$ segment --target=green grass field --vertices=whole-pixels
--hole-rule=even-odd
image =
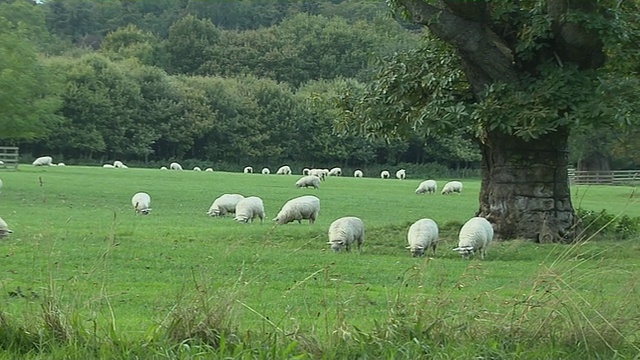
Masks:
[[[0,172],[0,215],[15,233],[0,242],[0,327],[13,330],[0,335],[1,358],[25,357],[82,358],[91,350],[96,357],[123,358],[136,357],[197,358],[185,341],[195,338],[206,344],[206,328],[217,328],[229,344],[225,347],[217,342],[201,351],[214,357],[249,358],[318,357],[405,358],[632,358],[640,352],[640,302],[636,280],[640,274],[639,235],[625,240],[592,238],[573,245],[543,245],[520,241],[492,243],[486,260],[463,261],[452,249],[457,243],[457,230],[478,208],[479,180],[466,180],[462,195],[415,195],[413,191],[422,179],[397,180],[330,178],[317,189],[295,189],[296,176],[79,167],[23,168],[16,172]],[[574,206],[639,218],[640,206],[635,187],[574,187]],[[264,200],[267,221],[240,225],[230,218],[210,218],[205,214],[214,199],[225,192],[259,196]],[[338,217],[350,215],[364,219],[367,237],[361,253],[332,253],[326,244],[329,224]],[[405,248],[407,227],[422,216],[434,219],[441,228],[441,240],[437,257],[413,258]],[[318,222],[275,226],[271,220],[288,199],[310,193],[322,199]],[[129,200],[137,191],[146,191],[152,196],[152,215],[136,217]],[[23,345],[26,334],[41,331],[38,342],[47,339],[48,347]],[[51,325],[55,313],[60,330]],[[447,179],[437,179],[441,188]]]

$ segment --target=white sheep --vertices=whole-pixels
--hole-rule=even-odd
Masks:
[[[237,204],[240,200],[244,199],[244,196],[240,194],[224,194],[214,200],[212,204],[207,213],[207,215],[214,217],[217,216],[224,216],[228,213],[235,213]]]
[[[451,181],[447,183],[446,183],[442,190],[441,194],[449,194],[455,192],[459,194],[461,193],[463,186],[461,182],[457,181]]]
[[[415,191],[416,194],[422,194],[426,193],[431,194],[435,194],[437,191],[437,183],[435,180],[429,179],[431,180],[426,180],[420,183],[418,187]]]
[[[8,235],[14,232],[12,230],[8,228],[8,224],[0,217],[0,238],[4,238],[10,236]]]
[[[309,170],[309,175],[318,177],[319,179],[324,181],[326,177],[326,175],[323,169],[314,169],[316,168]]]
[[[342,174],[342,169],[338,167],[334,167],[329,171],[327,175],[330,176],[341,176]]]
[[[270,172],[269,168],[265,167],[261,170],[261,173],[266,175],[270,174]]]
[[[243,199],[238,202],[236,206],[236,210],[234,220],[245,223],[252,222],[257,217],[259,217],[262,224],[264,222],[265,214],[263,202],[261,198],[253,196],[251,196]]]
[[[169,167],[170,170],[175,170],[179,171],[183,170],[183,168],[180,164],[176,162],[172,162]]]
[[[282,225],[297,220],[300,224],[302,219],[308,219],[310,224],[314,223],[318,216],[320,208],[320,199],[314,196],[308,195],[295,198],[290,200],[285,203],[277,215],[273,220],[278,224]]]
[[[103,166],[101,167],[106,168],[115,168],[114,165],[110,164],[103,164]]]
[[[306,187],[304,188],[313,187],[316,189],[319,189],[320,180],[318,177],[310,175],[302,177],[295,184],[297,188]]]
[[[213,172],[213,169],[210,167],[209,167],[205,169],[205,172]]]
[[[1,179],[0,180],[0,191],[2,189],[3,185],[3,183]]]
[[[358,178],[362,178],[363,176],[363,171],[358,169],[354,171],[354,177]]]
[[[132,198],[131,202],[135,210],[136,214],[148,215],[152,209],[150,208],[151,198],[149,194],[145,192],[137,192]]]
[[[35,166],[51,166],[53,165],[52,161],[53,161],[51,156],[42,156],[44,157],[39,157],[33,161],[32,165]]]
[[[65,163],[61,162],[56,165],[60,167],[64,167],[67,165]]]
[[[459,233],[459,239],[458,246],[452,250],[460,253],[464,259],[469,259],[472,254],[480,250],[480,259],[484,259],[486,252],[488,246],[493,239],[494,234],[493,227],[487,219],[480,217],[474,217],[467,221],[462,227]]]
[[[413,257],[423,256],[426,250],[430,248],[433,250],[433,254],[435,257],[438,240],[438,226],[432,219],[424,218],[417,221],[410,226],[407,235],[408,244],[407,249],[409,249]]]
[[[121,161],[115,160],[113,164],[114,168],[129,168]]]
[[[165,166],[161,166],[160,169],[161,170],[167,170],[169,169]]]
[[[406,170],[404,169],[399,169],[395,174],[396,178],[402,180],[404,180],[406,177]]]
[[[382,179],[386,179],[390,177],[390,175],[389,171],[385,170],[383,170],[382,172],[381,170],[380,176]]]
[[[243,169],[243,173],[253,173],[253,168],[250,166],[248,166]]]
[[[291,175],[291,173],[292,173],[290,168],[288,165],[284,165],[279,168],[278,169],[276,173],[278,175]]]
[[[359,252],[361,253],[361,246],[365,239],[365,230],[363,221],[357,217],[342,217],[332,222],[328,231],[329,242],[328,243],[335,252],[340,252],[343,246],[347,252],[350,252],[352,243],[356,243]]]
[[[193,171],[197,171],[199,172],[203,170],[199,167],[197,166],[196,166],[193,168]]]
[[[306,175],[304,176],[310,175],[310,169],[308,168],[303,168],[302,173],[302,175]]]

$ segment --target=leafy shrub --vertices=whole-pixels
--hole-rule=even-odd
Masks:
[[[611,236],[616,238],[625,239],[640,234],[640,217],[630,217],[627,215],[621,215],[617,216],[606,211],[605,209],[598,211],[589,210],[578,208],[576,212],[584,228],[584,234],[587,238],[597,233],[604,236]]]

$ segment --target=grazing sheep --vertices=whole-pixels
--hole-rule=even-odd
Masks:
[[[33,161],[32,165],[35,166],[51,166],[53,165],[52,161],[52,157],[48,156],[42,156],[44,157],[39,157]]]
[[[336,168],[332,168],[328,173],[328,176],[341,176],[342,174],[342,169],[338,167],[334,167]]]
[[[4,238],[10,236],[8,235],[14,232],[8,228],[8,224],[0,217],[0,238]]]
[[[131,202],[135,210],[136,214],[148,215],[152,209],[150,207],[151,198],[150,195],[144,192],[137,192],[132,198]]]
[[[205,172],[213,172],[213,169],[210,167],[209,167],[205,169]]]
[[[160,169],[161,170],[167,170],[169,169],[165,166],[161,166]]]
[[[240,200],[244,199],[244,196],[240,194],[224,194],[219,197],[215,199],[208,211],[206,214],[213,217],[218,216],[224,216],[228,213],[235,213],[237,204]]]
[[[436,251],[438,240],[438,226],[432,219],[424,218],[412,224],[409,229],[407,235],[408,244],[407,249],[409,249],[413,257],[418,257],[423,256],[428,248],[432,248],[434,257],[436,255]]]
[[[302,177],[295,184],[297,188],[306,187],[304,188],[313,187],[316,189],[319,189],[320,180],[318,177],[310,175]]]
[[[319,179],[324,181],[326,177],[326,175],[323,169],[314,169],[316,168],[309,170],[309,175],[318,177]]]
[[[303,168],[302,173],[302,175],[306,175],[304,176],[310,175],[310,169],[308,168]]]
[[[492,226],[487,219],[480,217],[474,217],[467,221],[462,227],[459,233],[459,239],[458,246],[452,250],[460,253],[464,259],[469,259],[472,254],[478,251],[480,251],[481,260],[485,258],[487,248],[489,244],[493,239],[494,233]]]
[[[243,173],[253,173],[253,168],[250,166],[248,166],[243,169]]]
[[[193,171],[199,171],[197,172],[202,171],[200,167],[196,166],[193,168]]]
[[[269,168],[266,167],[262,169],[261,172],[261,173],[266,175],[269,174],[270,174],[270,172]]]
[[[170,165],[169,169],[171,170],[175,170],[179,171],[183,170],[183,168],[180,164],[176,162],[172,162]]]
[[[358,178],[362,178],[363,176],[363,171],[358,169],[354,171],[354,177]]]
[[[390,175],[389,171],[385,170],[383,170],[382,172],[381,170],[380,177],[383,179],[387,179],[391,176]]]
[[[118,161],[114,161],[113,166],[116,168],[129,168],[124,164],[122,163],[124,162]]]
[[[291,175],[292,172],[291,171],[290,167],[286,165],[279,167],[276,173],[278,175]]]
[[[0,165],[4,165],[4,163],[1,159],[0,161]]]
[[[361,253],[361,247],[365,237],[365,230],[363,221],[357,217],[342,217],[331,223],[328,232],[329,241],[328,243],[335,252],[340,252],[343,246],[348,253],[351,249],[351,244],[356,243],[359,252]]]
[[[426,180],[420,183],[418,187],[415,191],[416,194],[422,194],[426,193],[430,194],[434,193],[434,195],[437,191],[437,182],[434,180],[429,179],[431,180]]]
[[[442,194],[449,194],[455,192],[460,194],[463,186],[461,182],[457,181],[453,181],[446,183],[442,190]]]
[[[236,210],[234,220],[245,223],[252,222],[257,217],[259,217],[262,224],[264,222],[265,214],[263,202],[261,198],[253,196],[251,196],[243,199],[238,202],[235,209]]]
[[[64,167],[67,165],[65,163],[61,162],[56,165],[60,167]]]
[[[285,203],[278,214],[273,220],[278,224],[282,225],[297,220],[300,224],[302,219],[309,219],[309,224],[313,224],[317,218],[320,208],[320,199],[314,196],[308,195],[295,198],[290,200]]]
[[[1,179],[0,180],[0,189],[2,189],[3,185],[3,183]]]
[[[106,168],[115,168],[115,166],[111,164],[103,164],[103,166],[101,167]]]
[[[404,169],[399,169],[395,174],[396,178],[402,180],[404,180],[406,177],[406,170]]]

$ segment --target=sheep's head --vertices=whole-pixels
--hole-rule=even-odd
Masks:
[[[469,259],[470,257],[474,252],[474,248],[471,246],[467,246],[463,247],[457,247],[452,250],[460,253],[464,259]]]
[[[335,252],[340,252],[342,248],[345,244],[346,243],[342,240],[343,241],[333,241],[326,243],[330,245],[331,245],[331,249]]]
[[[249,222],[249,218],[245,216],[237,216],[233,219],[236,220],[238,222],[243,223],[247,223]]]
[[[13,233],[13,231],[9,229],[0,229],[0,238],[4,238],[9,236],[9,234]]]
[[[150,208],[144,208],[146,209],[141,209],[139,212],[143,215],[149,215],[152,209]]]
[[[425,248],[421,246],[411,247],[412,246],[407,246],[407,249],[409,249],[413,257],[419,257],[423,256],[425,252]]]

